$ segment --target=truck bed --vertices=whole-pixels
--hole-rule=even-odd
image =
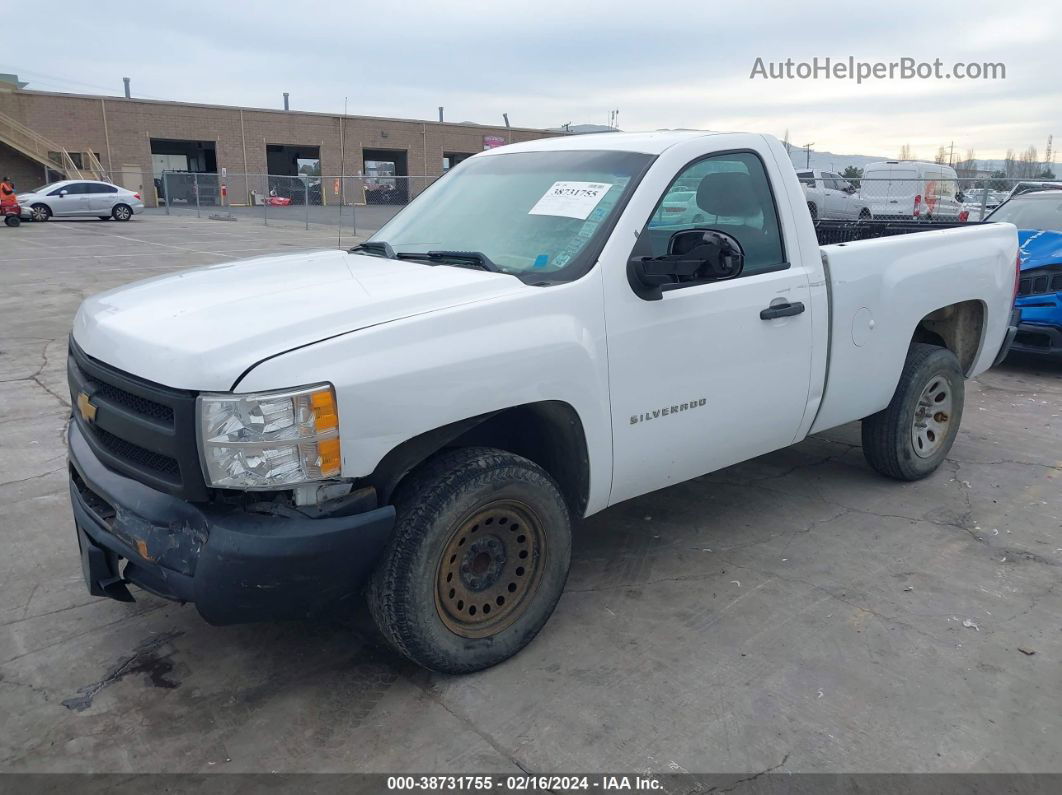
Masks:
[[[1004,335],[1009,316],[1015,269],[1015,233],[1012,225],[996,223],[935,223],[911,221],[844,222],[818,221],[816,229],[830,293],[830,362],[822,405],[811,431],[815,432],[867,416],[885,407],[891,398],[911,340],[911,332],[924,317],[941,306],[970,303],[983,322],[983,338],[989,345],[973,344],[959,362],[968,378],[990,367]]]
[[[861,240],[902,235],[959,227],[968,228],[983,226],[987,222],[927,221],[912,220],[875,220],[865,221],[815,220],[816,234],[820,245],[847,243]]]

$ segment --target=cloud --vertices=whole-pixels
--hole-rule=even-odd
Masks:
[[[135,96],[278,108],[283,90],[290,92],[294,108],[339,113],[347,96],[350,113],[434,119],[437,105],[445,105],[447,119],[499,123],[504,111],[517,126],[553,127],[568,121],[604,123],[616,107],[624,129],[683,127],[757,130],[815,142],[819,148],[848,152],[891,153],[904,143],[931,148],[954,141],[957,149],[975,148],[984,158],[1033,144],[1041,148],[1054,123],[1062,96],[1053,46],[1061,31],[1055,0],[1034,0],[1002,9],[995,0],[918,6],[916,15],[871,4],[773,1],[725,4],[675,0],[667,3],[537,0],[487,4],[479,0],[291,3],[287,0],[234,3],[184,1],[178,6],[152,3],[128,5],[119,14],[69,2],[21,9],[25,30],[49,30],[47,58],[35,37],[9,37],[4,71],[19,72],[32,88],[121,93],[121,76],[130,75]],[[1005,81],[883,81],[863,83],[833,80],[750,81],[754,61],[850,56],[863,60],[988,61],[1006,63]]]

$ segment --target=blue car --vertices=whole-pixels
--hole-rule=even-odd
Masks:
[[[986,221],[1010,222],[1018,226],[1021,266],[1020,282],[1015,306],[1020,312],[1020,322],[1011,350],[1062,357],[1062,191],[1042,191],[1019,195],[1002,204],[987,217]]]

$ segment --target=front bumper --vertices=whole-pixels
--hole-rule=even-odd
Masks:
[[[1062,356],[1062,328],[1052,326],[1029,323],[1022,323],[1016,328],[1017,334],[1011,347],[1013,351],[1043,355]]]
[[[394,524],[394,507],[386,506],[352,516],[318,518],[251,512],[240,507],[190,503],[112,471],[95,456],[75,422],[69,428],[70,494],[86,583],[91,594],[132,602],[127,583],[168,599],[194,603],[203,618],[214,625],[304,617],[322,612],[339,600],[357,592],[388,541]]]

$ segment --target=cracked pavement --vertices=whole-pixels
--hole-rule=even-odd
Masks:
[[[63,436],[70,406],[65,384],[65,344],[73,315],[82,297],[135,279],[254,254],[336,246],[335,231],[142,215],[127,224],[55,221],[4,230],[4,290],[0,297],[0,532],[5,554],[0,561],[0,771],[186,772],[255,771],[727,772],[747,783],[772,772],[1062,771],[1062,593],[1058,590],[1062,544],[1062,365],[1021,357],[968,383],[963,429],[945,467],[925,481],[902,485],[876,476],[862,461],[858,425],[844,426],[785,450],[614,507],[577,527],[570,580],[553,618],[529,649],[494,670],[459,678],[426,674],[379,646],[362,610],[330,621],[219,628],[208,626],[193,610],[138,592],[135,605],[91,598],[83,585],[67,495]]]

